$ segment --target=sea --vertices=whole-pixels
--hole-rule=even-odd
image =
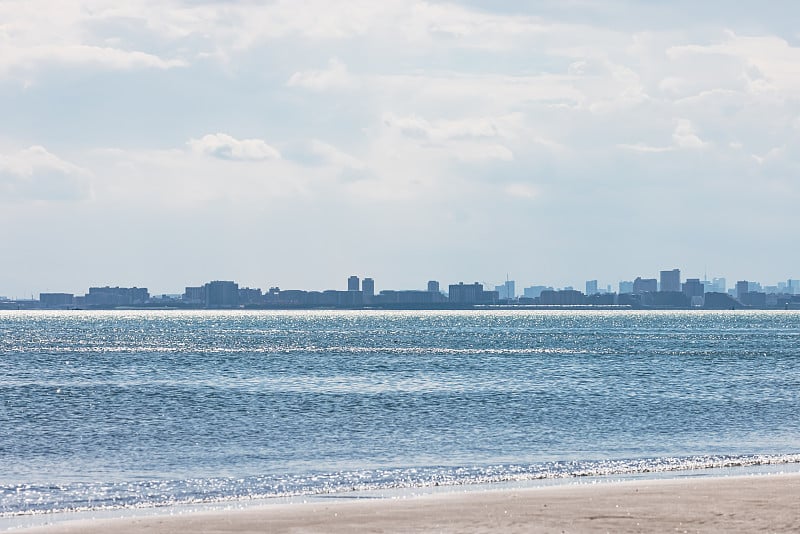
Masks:
[[[400,488],[471,487],[503,483],[613,477],[721,473],[727,469],[800,471],[800,312],[793,311],[484,310],[458,311],[264,311],[252,310],[4,311],[0,312],[0,529],[27,525],[26,518],[70,517],[75,514],[300,497],[357,495]]]

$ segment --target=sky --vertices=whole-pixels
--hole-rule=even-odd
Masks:
[[[147,286],[153,294],[182,292],[184,287],[219,279],[259,288],[345,289],[349,274],[374,277],[376,289],[422,289],[428,281],[498,284],[508,277],[518,285],[583,286],[584,280],[597,279],[601,287],[679,267],[683,277],[722,277],[774,283],[800,277],[800,6],[795,1],[710,1],[542,0],[538,1],[292,0],[265,2],[230,0],[1,0],[0,19],[0,295],[21,298],[44,292],[85,293],[91,285]]]

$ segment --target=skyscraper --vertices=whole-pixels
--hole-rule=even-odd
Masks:
[[[359,291],[360,287],[359,286],[359,281],[360,281],[358,276],[353,275],[348,278],[348,291]]]
[[[681,292],[680,272],[679,268],[667,271],[660,271],[660,291],[665,292]]]
[[[440,285],[438,281],[432,280],[427,282],[427,291],[430,292],[434,292],[438,293],[440,290]]]
[[[585,282],[585,294],[588,295],[593,295],[598,293],[598,281],[596,280],[590,280]]]
[[[371,278],[364,278],[361,283],[361,289],[363,294],[365,298],[374,296],[374,280]]]

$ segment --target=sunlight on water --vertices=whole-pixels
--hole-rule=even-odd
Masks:
[[[800,455],[800,312],[482,311],[412,312],[344,311],[181,311],[21,312],[0,312],[0,514],[145,506],[412,486],[444,485],[798,462]]]

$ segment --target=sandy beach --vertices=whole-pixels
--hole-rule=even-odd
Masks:
[[[567,532],[800,532],[800,473],[754,476],[685,478],[665,480],[646,480],[533,488],[456,492],[395,499],[325,499],[321,502],[267,505],[236,510],[112,519],[75,521],[23,530],[26,534],[116,533],[161,533],[196,532],[200,533],[323,532]]]

